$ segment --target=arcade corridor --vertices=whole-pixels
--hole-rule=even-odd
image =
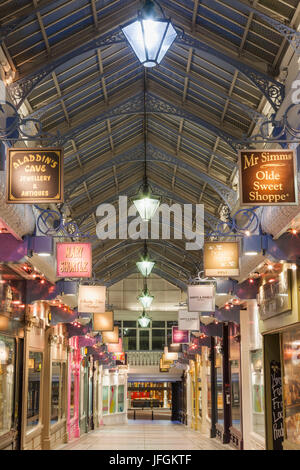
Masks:
[[[277,451],[300,450],[300,0],[0,0],[0,451],[105,450],[204,450]]]
[[[217,439],[212,439],[201,433],[187,428],[181,424],[168,421],[137,421],[129,420],[127,425],[115,426],[107,426],[99,430],[91,432],[65,445],[60,446],[55,450],[171,450],[233,450],[231,447],[224,445]]]

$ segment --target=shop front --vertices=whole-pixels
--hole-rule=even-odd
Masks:
[[[243,415],[243,434],[244,450],[265,450],[265,427],[264,394],[264,377],[262,337],[259,331],[259,317],[257,300],[252,300],[247,300],[247,309],[242,311],[240,318],[240,324],[242,341],[241,342],[242,383],[243,397],[242,403]]]
[[[239,324],[235,323],[229,323],[228,331],[229,333],[229,371],[231,392],[230,403],[230,418],[231,424],[229,429],[230,433],[230,441],[232,445],[238,449],[243,449],[243,436],[242,413],[242,396],[241,391],[242,387],[241,378],[241,358],[240,345],[241,341],[240,328]]]
[[[68,440],[67,431],[67,353],[67,349],[68,343],[66,337],[66,330],[64,324],[59,324],[46,329],[45,369],[44,379],[45,391],[43,402],[43,449],[52,449]]]
[[[216,404],[216,423],[215,427],[216,431],[216,436],[224,443],[230,443],[231,411],[231,389],[230,382],[229,359],[228,334],[228,324],[223,323],[222,331],[222,337],[215,337],[215,382]]]
[[[192,413],[191,428],[199,431],[202,427],[202,358],[201,354],[196,354],[194,360],[190,360],[190,381],[191,385],[190,389],[191,395]]]
[[[263,335],[264,367],[266,440],[266,450],[300,450],[299,430],[300,426],[300,383],[299,378],[300,366],[300,324],[299,299],[300,273],[296,266],[282,262],[271,282],[269,276],[264,276],[259,293],[259,304],[260,330]]]
[[[27,307],[26,318],[24,351],[23,396],[21,448],[24,450],[41,450],[43,445],[42,439],[43,435],[43,422],[44,418],[43,401],[45,390],[44,378],[45,358],[45,332],[48,325],[49,327],[49,307],[47,303],[43,301],[37,301]]]
[[[23,367],[24,325],[25,306],[24,299],[25,281],[17,275],[6,266],[0,264],[0,375],[0,450],[20,450],[21,426],[22,381]]]
[[[102,417],[104,425],[119,424],[127,423],[127,402],[126,398],[127,394],[127,369],[116,370],[104,369],[102,379]]]
[[[81,375],[82,359],[80,349],[78,343],[78,336],[74,336],[69,339],[68,370],[68,395],[67,418],[67,424],[68,438],[71,439],[80,436],[79,417],[79,393],[82,393],[81,384]]]

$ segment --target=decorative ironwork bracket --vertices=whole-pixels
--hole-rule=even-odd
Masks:
[[[36,205],[34,207],[40,211],[40,213],[36,221],[36,225],[39,232],[46,236],[51,236],[54,238],[85,238],[92,239],[97,237],[93,236],[88,233],[83,233],[79,228],[76,222],[72,221],[68,222],[64,221],[64,215],[57,211],[49,209],[43,209]]]
[[[220,222],[212,232],[207,232],[206,237],[220,238],[224,237],[233,238],[242,237],[253,234],[258,230],[260,235],[262,232],[261,227],[261,223],[259,218],[255,211],[258,209],[258,205],[257,207],[241,209],[231,216],[228,221]],[[242,222],[238,221],[238,217],[242,217]]]
[[[300,103],[298,104],[291,104],[287,109],[280,120],[276,120],[276,116],[274,113],[271,119],[265,119],[260,123],[258,132],[250,138],[245,137],[244,144],[249,146],[254,144],[263,143],[279,143],[283,146],[288,143],[293,143],[300,142],[300,127],[295,128],[292,122],[292,119],[299,122],[300,112]]]

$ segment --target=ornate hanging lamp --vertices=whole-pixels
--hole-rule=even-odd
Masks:
[[[144,309],[146,309],[150,307],[154,298],[154,296],[151,296],[151,295],[147,287],[147,282],[145,278],[144,283],[144,288],[141,294],[138,298],[138,299],[141,303],[142,304]]]
[[[163,10],[156,0],[145,0],[143,8],[138,13],[137,19],[123,26],[122,30],[131,47],[141,63],[146,67],[153,67],[159,64],[177,36],[177,32],[172,25],[171,20],[166,18]]]
[[[138,322],[141,327],[144,328],[148,327],[150,323],[151,319],[145,311],[145,309],[144,308],[142,313],[138,318]]]
[[[155,265],[155,262],[150,260],[147,250],[147,245],[145,241],[144,250],[144,254],[141,260],[136,263],[136,265],[143,277],[148,277],[151,273],[151,272]]]
[[[146,222],[150,221],[160,204],[160,197],[152,194],[151,188],[148,182],[147,177],[147,160],[146,151],[147,147],[146,138],[146,93],[146,87],[145,72],[144,75],[144,172],[143,183],[138,193],[132,200],[142,220]]]

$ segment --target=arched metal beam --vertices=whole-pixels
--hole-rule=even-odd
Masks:
[[[130,260],[132,263],[133,253],[130,253],[122,257],[116,262],[106,267],[99,271],[95,271],[95,267],[93,267],[93,272],[95,272],[96,276],[103,276],[108,270],[108,272],[112,272],[116,269],[120,269],[120,265],[121,266]],[[188,280],[192,275],[191,271],[190,271],[183,267],[178,265],[171,260],[170,261],[167,257],[160,254],[159,257],[156,254],[156,262],[163,260],[164,264],[165,264],[171,268],[178,272],[182,271],[187,277]]]
[[[153,272],[162,278],[179,288],[185,292],[187,291],[187,284],[180,280],[175,278],[168,273],[158,268],[154,267]]]
[[[151,162],[152,161],[161,162],[171,164],[186,170],[208,184],[224,201],[227,204],[231,207],[235,204],[237,197],[237,193],[226,185],[220,182],[203,172],[190,165],[179,158],[168,153],[151,144],[147,144],[147,161]],[[95,175],[96,171],[100,172],[113,166],[129,162],[144,161],[144,148],[142,144],[128,151],[127,151],[120,155],[115,157],[108,161],[99,165],[96,169],[91,170],[84,175],[77,178],[65,187],[65,197],[68,199],[74,190],[76,188],[91,176]]]
[[[66,64],[75,57],[77,57],[99,48],[118,43],[125,42],[125,38],[119,26],[110,32],[92,39],[86,43],[78,46],[53,60],[47,61],[43,67],[16,81],[9,85],[10,94],[19,108],[24,101],[38,84],[59,66]],[[195,38],[190,34],[183,34],[179,33],[176,42],[196,49],[207,53],[222,60],[225,64],[229,64],[243,74],[257,87],[258,87],[271,104],[274,109],[277,111],[284,98],[284,86],[267,75],[219,50]]]
[[[100,253],[100,258],[96,256],[96,261],[93,266],[93,270],[104,260],[110,255],[112,256],[119,251],[121,251],[126,247],[137,245],[141,245],[144,249],[144,240],[139,240],[135,241],[129,240],[122,240],[121,242],[105,251]],[[188,252],[168,240],[148,240],[147,242],[149,247],[152,245],[154,245],[166,247],[171,250],[176,252],[182,256],[186,256],[194,266],[198,270],[198,266],[194,259],[194,257]],[[98,245],[94,245],[93,248],[96,246]]]
[[[167,190],[167,196],[166,195],[166,190],[159,185],[155,183],[150,180],[151,186],[157,195],[166,197],[171,196],[172,199],[180,204],[185,204],[190,202],[184,199],[183,199],[171,190]],[[118,201],[118,195],[113,195],[109,198],[94,205],[87,211],[81,216],[79,215],[75,217],[75,219],[79,226],[93,213],[94,213],[101,202],[102,204],[109,203],[113,203]],[[208,224],[214,229],[221,223],[221,220],[206,211],[205,210],[204,214]],[[128,197],[135,194],[139,187],[140,187],[140,183],[135,183],[126,189],[126,193]]]
[[[200,126],[203,127],[224,141],[235,151],[241,149],[243,145],[238,138],[233,136],[230,134],[181,107],[170,103],[161,98],[156,96],[152,93],[146,92],[146,113],[165,114],[174,115],[183,118]],[[144,114],[144,93],[140,93],[128,99],[104,112],[102,112],[97,116],[92,117],[83,123],[71,129],[63,135],[55,136],[49,140],[49,145],[64,145],[70,140],[75,138],[79,133],[96,124],[110,118],[118,117],[123,115]]]

